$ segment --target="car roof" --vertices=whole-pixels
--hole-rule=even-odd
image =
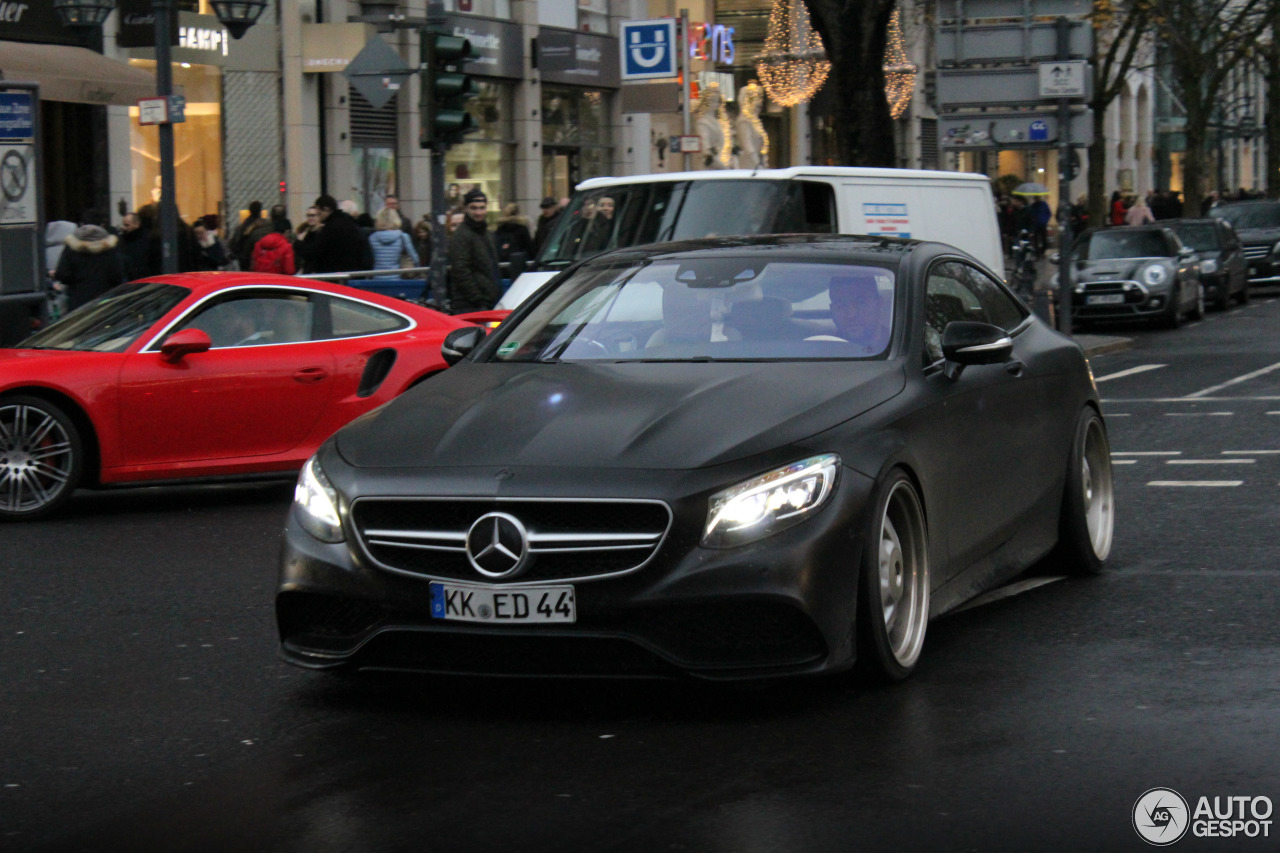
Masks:
[[[138,281],[166,283],[190,289],[195,296],[202,297],[221,290],[248,286],[302,288],[361,300],[397,311],[416,311],[431,310],[410,302],[368,291],[316,279],[269,273],[208,271],[165,274],[149,277]]]
[[[1207,224],[1217,224],[1223,221],[1216,218],[1210,217],[1189,217],[1185,218],[1180,218],[1161,220],[1159,224],[1169,227],[1192,224],[1200,225]]]
[[[676,181],[739,180],[748,179],[765,180],[784,180],[807,177],[820,178],[851,178],[941,179],[979,182],[988,187],[991,180],[984,174],[941,171],[862,167],[800,166],[777,169],[732,169],[661,173],[641,175],[590,178],[577,184],[575,190],[587,190],[629,184]]]

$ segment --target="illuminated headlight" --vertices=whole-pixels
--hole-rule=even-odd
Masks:
[[[1280,254],[1280,242],[1278,242],[1273,248],[1272,253],[1275,254]]]
[[[825,503],[835,488],[841,461],[834,453],[805,459],[721,491],[711,496],[706,527],[701,542],[704,547],[732,547],[766,537],[800,522]]]
[[[1163,265],[1157,264],[1152,264],[1143,269],[1141,275],[1143,281],[1150,286],[1157,286],[1163,284],[1169,277],[1168,271]]]
[[[1217,261],[1213,259],[1206,259],[1201,262],[1200,267],[1201,272],[1207,274],[1212,274],[1216,272],[1218,267]]]
[[[295,490],[294,504],[298,521],[305,530],[320,541],[332,543],[341,542],[344,538],[338,508],[338,495],[314,456],[302,468]]]

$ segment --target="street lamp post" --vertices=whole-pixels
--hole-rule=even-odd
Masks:
[[[165,122],[158,125],[160,172],[160,223],[162,250],[162,273],[178,272],[176,185],[173,123]],[[154,20],[157,97],[165,98],[167,104],[172,104],[172,76],[170,35],[174,11],[173,0],[151,0]],[[73,28],[91,28],[101,26],[115,6],[117,0],[53,0],[53,4],[64,25]],[[210,0],[216,15],[234,38],[239,39],[258,20],[268,0]]]

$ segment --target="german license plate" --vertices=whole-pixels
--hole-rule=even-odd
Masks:
[[[1124,294],[1103,294],[1101,295],[1091,295],[1086,298],[1086,304],[1120,304],[1124,302]]]
[[[434,618],[443,620],[500,624],[571,623],[576,621],[574,587],[570,585],[509,588],[431,582],[429,586],[431,595],[431,613]]]

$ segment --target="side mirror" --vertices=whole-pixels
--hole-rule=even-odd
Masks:
[[[212,344],[210,337],[206,332],[196,328],[189,328],[177,332],[172,335],[162,344],[160,352],[164,360],[170,363],[176,363],[189,354],[205,352],[211,348]]]
[[[444,340],[441,351],[443,357],[448,365],[453,366],[468,356],[483,340],[488,332],[485,328],[478,326],[470,326],[465,328],[456,329],[448,333]]]
[[[953,321],[944,328],[941,343],[943,354],[947,362],[946,373],[949,378],[958,378],[962,366],[969,365],[979,365],[1005,362],[1012,353],[1013,342],[1005,330],[995,325],[972,321]]]
[[[1196,258],[1196,253],[1194,249],[1190,247],[1185,246],[1180,249],[1178,254],[1181,259],[1188,260]]]

